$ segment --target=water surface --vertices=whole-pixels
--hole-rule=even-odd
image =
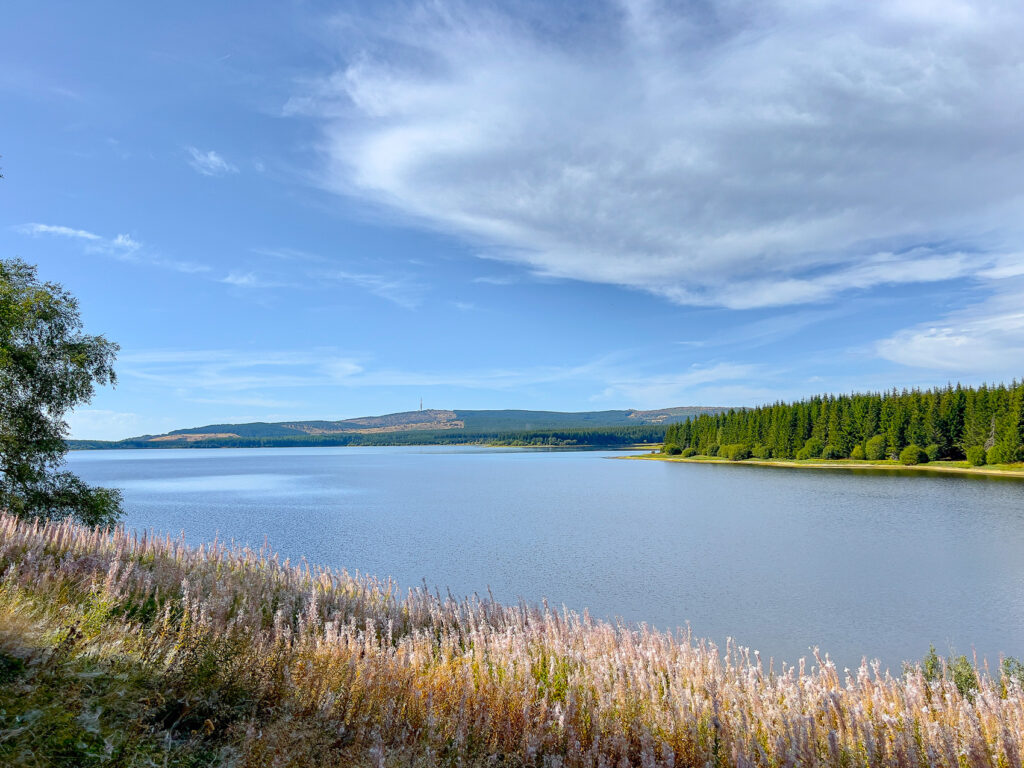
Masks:
[[[995,661],[1001,653],[1024,658],[1024,483],[999,478],[907,475],[616,460],[608,452],[558,452],[467,447],[344,447],[336,448],[139,450],[74,452],[69,467],[91,482],[124,488],[128,526],[186,535],[193,544],[218,537],[258,546],[267,539],[282,555],[395,579],[405,587],[425,582],[460,596],[491,589],[500,601],[540,601],[669,630],[689,624],[696,634],[722,643],[728,635],[768,656],[794,661],[817,645],[844,666],[854,666],[864,654],[896,670],[903,660],[920,658],[933,642],[940,652],[980,653]]]

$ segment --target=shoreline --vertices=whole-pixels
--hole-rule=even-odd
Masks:
[[[1024,467],[1001,469],[983,466],[977,467],[951,465],[945,462],[932,462],[914,465],[905,465],[897,463],[876,463],[846,459],[830,461],[817,460],[801,461],[794,460],[748,459],[737,461],[716,457],[690,457],[684,458],[659,454],[646,454],[642,455],[615,457],[623,459],[665,461],[671,462],[705,464],[748,465],[779,468],[858,470],[958,474],[1024,480]]]

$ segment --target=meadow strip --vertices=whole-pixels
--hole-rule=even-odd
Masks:
[[[977,689],[961,692],[951,679],[927,680],[919,667],[898,678],[867,664],[842,674],[824,657],[794,668],[767,669],[744,649],[730,645],[724,650],[689,636],[614,625],[545,606],[504,606],[487,597],[458,600],[419,587],[401,595],[394,583],[281,560],[269,552],[220,545],[188,547],[183,540],[88,529],[69,523],[25,522],[0,513],[0,693],[0,762],[12,766],[50,764],[37,758],[48,749],[79,750],[81,764],[120,755],[153,761],[157,753],[174,757],[168,764],[331,765],[343,760],[370,765],[759,766],[1021,766],[1024,700],[1018,680],[998,680],[979,669]],[[71,719],[58,728],[51,722],[57,715],[38,705],[43,715],[13,712],[44,686],[78,680],[67,700]],[[54,732],[76,744],[59,746],[46,741]]]

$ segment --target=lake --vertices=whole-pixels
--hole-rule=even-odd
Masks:
[[[768,656],[793,662],[817,645],[843,666],[855,666],[864,654],[897,671],[902,661],[921,658],[933,642],[939,651],[985,655],[994,665],[1000,653],[1024,658],[1024,482],[997,478],[774,468],[618,460],[621,453],[463,447],[342,447],[329,448],[84,451],[69,454],[69,467],[87,481],[124,489],[127,526],[185,535],[191,544],[218,538],[259,546],[266,540],[284,556],[394,579],[404,587],[426,583],[459,596],[490,591],[502,602],[547,599],[551,605],[668,630],[690,624],[695,635],[723,643],[728,635]]]

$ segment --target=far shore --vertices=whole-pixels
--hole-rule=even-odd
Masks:
[[[848,459],[832,460],[811,459],[807,460],[769,459],[747,459],[736,461],[717,457],[697,456],[684,458],[657,453],[626,456],[618,458],[690,463],[744,465],[752,465],[770,467],[813,469],[838,469],[961,474],[969,475],[1024,479],[1024,465],[970,466],[961,461],[938,461],[906,466],[894,460],[868,461],[857,461]]]

